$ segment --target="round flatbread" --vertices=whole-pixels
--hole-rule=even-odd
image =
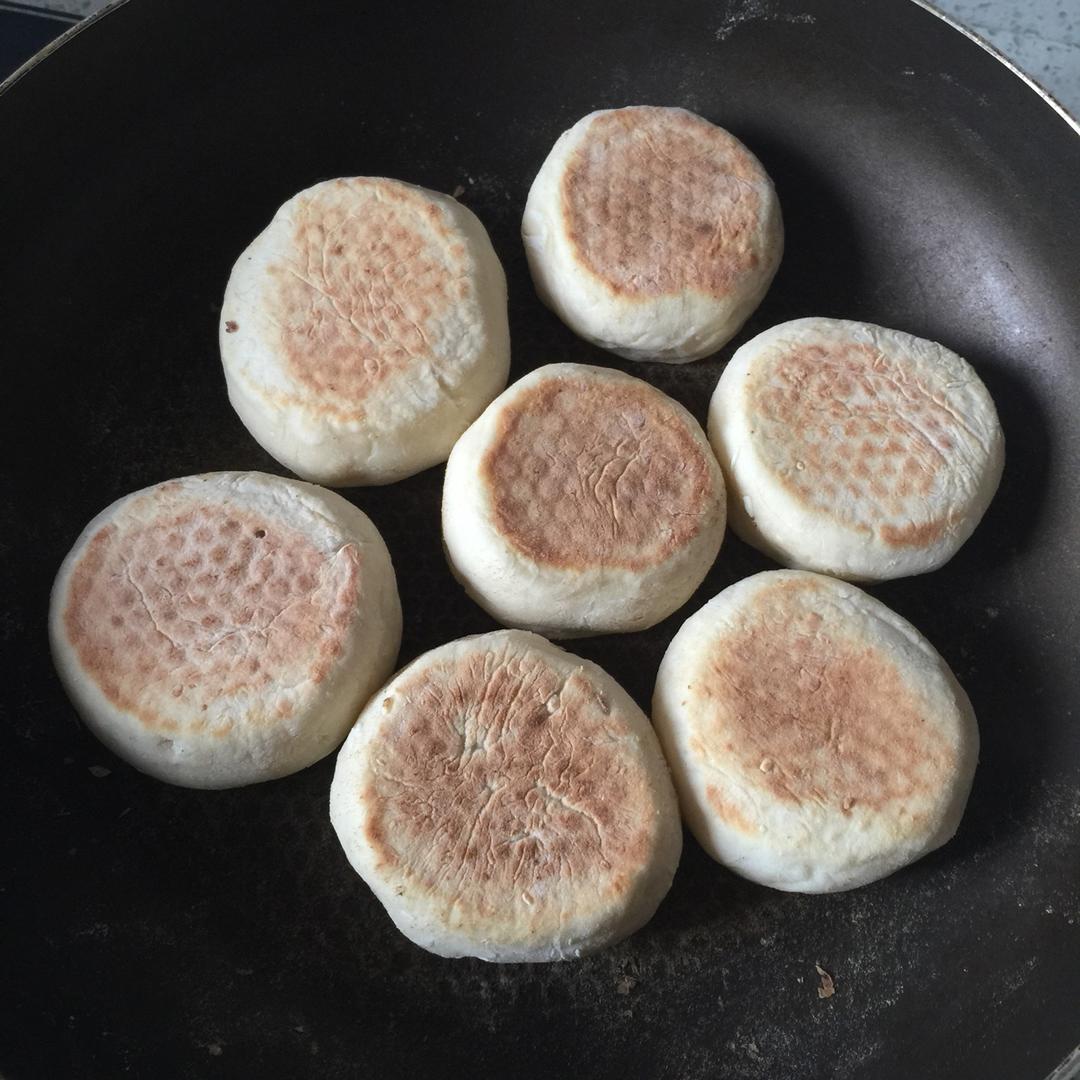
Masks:
[[[473,598],[500,622],[559,637],[640,630],[657,623],[683,604],[702,581],[718,554],[726,521],[723,478],[701,427],[683,407],[645,382],[611,369],[560,363],[537,369],[500,395],[456,444],[446,469],[442,515],[444,539],[451,568]]]
[[[331,791],[330,816],[348,858],[404,934],[421,947],[444,956],[474,956],[491,961],[544,961],[574,958],[614,942],[645,924],[669,889],[681,850],[681,825],[669,775],[648,719],[614,680],[594,664],[566,653],[533,633],[504,631],[458,640],[423,655],[398,674],[367,706],[340,752]]]
[[[392,671],[401,637],[401,612],[390,556],[376,528],[362,512],[336,494],[307,484],[258,473],[224,472],[172,480],[119,499],[90,522],[63,563],[53,586],[49,623],[52,654],[61,681],[84,722],[109,748],[140,770],[171,783],[198,788],[225,788],[283,776],[309,765],[337,748],[367,697]]]
[[[978,753],[978,731],[969,701],[942,658],[912,625],[855,586],[819,574],[776,570],[746,578],[722,592],[684,623],[660,664],[653,703],[653,719],[675,779],[685,819],[706,852],[742,876],[781,890],[830,893],[878,880],[945,843],[956,832],[970,789]]]
[[[823,572],[853,580],[882,580],[931,571],[948,561],[975,529],[998,487],[1004,464],[1004,440],[993,401],[971,366],[943,346],[905,333],[863,323],[821,318],[805,318],[773,327],[740,347],[723,373],[710,404],[708,431],[728,484],[731,526],[739,537],[787,566]]]
[[[639,106],[590,113],[559,138],[531,186],[523,219],[523,238],[533,279],[541,299],[579,336],[629,359],[681,363],[707,356],[729,340],[761,301],[779,265],[783,247],[782,218],[773,185],[760,163],[741,142],[724,130],[683,109]]]
[[[219,342],[230,401],[253,436],[274,458],[306,479],[333,486],[389,483],[445,460],[456,438],[506,384],[510,364],[505,277],[484,228],[474,214],[448,196],[389,179],[360,177],[336,179],[315,185],[286,202],[234,265],[223,301]]]

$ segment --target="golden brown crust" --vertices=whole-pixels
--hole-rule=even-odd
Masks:
[[[562,182],[562,208],[568,236],[579,260],[620,296],[655,296],[691,290],[718,297],[728,296],[739,277],[756,268],[762,256],[759,246],[760,187],[769,181],[759,163],[734,137],[697,116],[681,110],[641,107],[602,112],[591,121],[583,142],[570,156]]]
[[[551,377],[520,392],[500,413],[497,433],[481,463],[481,476],[489,491],[496,529],[518,550],[536,562],[565,569],[605,566],[637,571],[661,563],[692,540],[701,529],[704,508],[715,496],[707,448],[693,437],[685,419],[663,397],[646,386],[605,379]]]
[[[726,798],[722,790],[714,785],[706,785],[706,798],[710,807],[717,817],[727,825],[748,834],[752,835],[757,832],[758,826],[739,810],[733,802]]]
[[[857,806],[871,811],[918,803],[940,791],[955,767],[956,753],[934,728],[916,694],[887,655],[878,647],[844,638],[835,618],[819,614],[835,601],[818,585],[802,579],[776,582],[758,591],[717,641],[705,672],[693,692],[710,705],[707,720],[698,733],[698,755],[736,772],[742,790],[791,804],[816,803],[848,813]],[[741,811],[717,794],[712,807],[730,826],[748,832],[755,831]]]
[[[242,508],[188,503],[148,517],[130,514],[97,530],[72,569],[62,616],[65,635],[76,655],[83,675],[97,686],[113,706],[166,733],[179,728],[224,736],[233,723],[219,715],[210,726],[204,717],[213,703],[233,695],[274,697],[275,688],[324,680],[340,654],[356,611],[361,557],[356,545],[347,545],[332,557],[323,554],[301,533]],[[292,710],[287,698],[277,700],[273,719],[284,719]],[[247,713],[247,719],[260,719],[258,710]]]
[[[276,285],[268,293],[267,316],[279,326],[285,367],[297,384],[329,414],[343,418],[363,417],[365,400],[378,385],[419,363],[439,365],[438,356],[431,346],[438,319],[472,292],[465,266],[466,251],[460,241],[453,241],[445,209],[424,196],[391,182],[363,178],[338,180],[316,189],[294,208],[291,257],[267,267]]]
[[[480,649],[427,666],[396,686],[381,705],[387,716],[373,746],[366,782],[356,793],[367,811],[366,836],[381,874],[402,874],[428,892],[453,898],[455,909],[486,917],[499,914],[494,905],[519,896],[526,906],[551,907],[544,899],[545,889],[587,885],[597,898],[616,898],[627,890],[657,844],[656,809],[646,770],[637,752],[627,750],[628,724],[581,671],[565,676],[535,654],[517,655]]]
[[[758,366],[746,385],[747,409],[776,479],[802,504],[879,537],[886,545],[924,547],[936,541],[955,524],[949,514],[926,518],[935,484],[950,467],[945,455],[954,448],[953,434],[961,421],[936,390],[913,376],[904,364],[867,345],[850,341],[825,344],[787,344],[767,363]]]

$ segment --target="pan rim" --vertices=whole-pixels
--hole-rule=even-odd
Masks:
[[[42,61],[60,49],[81,32],[128,3],[130,0],[113,0],[105,7],[73,24],[65,31],[31,56],[0,82],[0,98]]]
[[[981,35],[962,24],[927,0],[910,0],[915,4],[924,9],[979,46],[1005,67],[1015,76],[1025,83],[1049,106],[1060,115],[1075,132],[1080,136],[1080,117],[1074,115],[1049,91],[1037,80],[1026,72]]]
[[[927,0],[908,0],[936,17],[957,32],[976,44],[1036,93],[1039,98],[1065,121],[1076,135],[1080,135],[1080,117],[1075,116],[1051,93],[1038,81],[1019,67],[998,49],[979,34],[960,23]],[[0,82],[0,99],[40,63],[62,48],[79,33],[126,5],[131,0],[114,0],[95,13],[76,23],[29,58],[7,77]]]

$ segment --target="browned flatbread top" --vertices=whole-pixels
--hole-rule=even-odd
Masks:
[[[324,680],[339,655],[355,616],[360,585],[361,553],[354,543],[329,554],[320,551],[307,536],[278,520],[248,509],[185,499],[179,484],[169,483],[133,500],[121,515],[95,531],[72,570],[62,615],[64,632],[85,677],[115,706],[165,734],[178,729],[224,735],[233,727],[227,713],[217,709],[212,727],[203,716],[210,705],[230,696],[262,704],[244,711],[245,720],[257,720],[264,705],[267,719],[285,720],[294,708],[277,690]]]
[[[460,914],[515,919],[532,906],[539,921],[561,921],[556,897],[587,893],[600,908],[633,887],[656,846],[659,828],[657,803],[640,747],[620,712],[581,670],[569,675],[550,666],[539,653],[477,647],[425,666],[390,687],[369,723],[382,725],[370,745],[366,781],[354,794],[366,807],[366,834],[379,875],[396,877],[452,905]]]
[[[693,437],[686,420],[663,395],[637,380],[618,381],[554,375],[527,388],[502,409],[496,438],[481,461],[482,475],[489,489],[496,527],[507,540],[533,561],[569,570],[605,566],[635,571],[663,562],[697,535],[709,507],[718,499],[708,445]]]
[[[362,418],[367,397],[387,380],[406,378],[413,365],[440,366],[442,336],[466,324],[471,314],[455,317],[453,308],[473,298],[470,260],[444,206],[405,184],[373,178],[343,178],[317,187],[288,203],[290,240],[265,267],[273,282],[264,292],[261,315],[278,329],[278,353],[295,389],[278,391],[279,397],[302,394],[305,400],[337,418]],[[227,333],[242,332],[243,326],[226,327]],[[272,386],[263,391],[273,397]]]
[[[892,812],[914,829],[955,768],[957,750],[942,737],[918,690],[878,643],[850,637],[834,594],[806,576],[777,581],[755,593],[751,602],[725,624],[687,691],[699,705],[699,718],[688,746],[697,758],[716,763],[753,804],[755,791],[763,801],[798,804],[817,803],[848,814],[854,808]],[[731,784],[727,781],[705,789],[712,808],[727,824],[755,836],[762,822],[750,820],[722,794]]]
[[[567,233],[580,261],[618,295],[649,297],[691,290],[718,297],[728,296],[740,276],[755,269],[762,259],[761,192],[769,179],[755,157],[731,134],[684,110],[641,106],[603,112],[591,120],[583,143],[573,151],[562,180],[562,209]]]
[[[754,418],[755,436],[769,460],[772,472],[798,501],[842,520],[894,547],[930,545],[954,526],[947,502],[933,497],[944,484],[955,485],[962,472],[956,452],[958,442],[973,440],[964,420],[946,400],[943,387],[928,379],[926,370],[863,343],[838,339],[819,343],[797,342],[777,349],[753,371],[746,385],[747,410]]]

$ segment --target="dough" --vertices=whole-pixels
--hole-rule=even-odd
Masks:
[[[503,631],[457,640],[421,656],[397,675],[365,708],[339,754],[330,797],[330,816],[350,863],[371,888],[399,929],[419,946],[446,957],[473,956],[492,961],[544,961],[574,958],[620,940],[647,922],[670,887],[681,850],[681,824],[669,775],[648,719],[619,685],[599,668],[528,632]]]
[[[227,286],[221,314],[220,346],[230,401],[253,436],[275,459],[306,479],[334,486],[390,483],[445,460],[456,438],[506,384],[509,366],[506,284],[502,269],[480,220],[452,198],[393,180],[359,177],[322,182],[290,199],[237,261]]]
[[[720,549],[725,523],[725,499],[722,475],[701,428],[684,408],[645,382],[611,369],[558,363],[535,370],[497,398],[455,446],[447,465],[443,499],[443,534],[451,568],[473,598],[499,622],[559,637],[640,630],[655,624],[684,604],[706,575]]]
[[[683,363],[711,354],[731,338],[762,299],[778,267],[783,249],[783,225],[773,184],[756,158],[732,135],[684,109],[640,106],[590,113],[559,138],[532,184],[523,218],[523,237],[533,279],[540,297],[577,335],[629,359]]]
[[[394,573],[386,547],[370,519],[340,496],[311,485],[258,473],[222,472],[172,480],[122,498],[92,519],[63,563],[53,586],[49,623],[52,654],[61,681],[84,722],[110,749],[142,771],[176,785],[225,789],[299,771],[338,747],[366,699],[392,672],[401,637],[401,614]]]

